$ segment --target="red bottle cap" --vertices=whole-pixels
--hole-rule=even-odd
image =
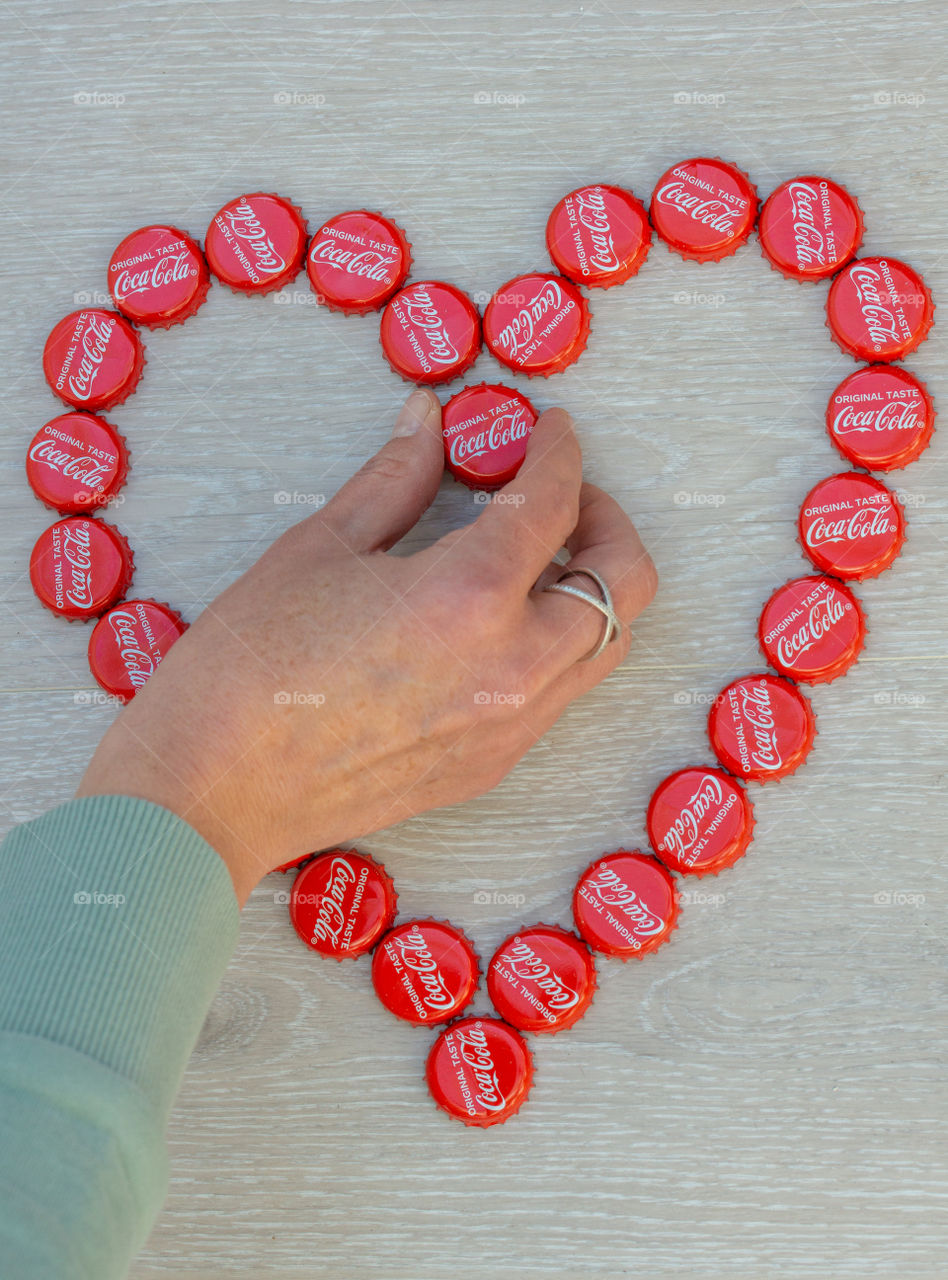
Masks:
[[[591,1003],[596,989],[596,971],[592,955],[586,944],[575,934],[559,927],[539,924],[508,937],[494,953],[487,972],[487,987],[490,998],[501,1017],[519,1029],[541,1033],[555,1033],[571,1026],[581,1018]]]
[[[124,702],[128,702],[144,684],[175,642],[188,629],[180,614],[168,605],[152,600],[123,600],[98,619],[91,634],[88,653],[90,670],[101,687]]]
[[[109,290],[116,307],[131,320],[151,328],[166,328],[182,322],[196,312],[206,299],[210,282],[207,266],[198,243],[179,229],[168,225],[155,225],[138,229],[125,238],[113,253],[108,269]]]
[[[533,1075],[531,1055],[523,1037],[506,1023],[494,1018],[467,1017],[456,1021],[442,1031],[432,1047],[427,1060],[426,1077],[429,1089],[437,1105],[449,1115],[470,1126],[487,1127],[504,1122],[519,1110],[531,1087]]]
[[[827,324],[834,340],[841,349],[858,360],[887,362],[900,359],[917,348],[928,335],[933,322],[934,306],[930,292],[919,274],[906,264],[891,258],[867,257],[850,262],[832,281],[827,299]]]
[[[36,595],[47,608],[68,619],[86,619],[100,615],[125,594],[132,580],[134,559],[126,539],[115,527],[101,520],[76,516],[57,521],[42,533],[35,544],[30,558],[30,579]]]
[[[712,747],[721,763],[737,777],[762,783],[783,778],[794,772],[807,757],[815,737],[815,722],[809,701],[792,682],[769,673],[756,673],[733,681],[722,690],[713,703],[709,714],[708,731]]]
[[[112,425],[102,418],[83,413],[70,413],[58,416],[40,428],[29,445],[26,461],[27,478],[34,493],[47,507],[65,514],[85,514],[105,506],[124,484],[128,467],[128,452],[124,439]]]
[[[895,496],[882,482],[867,474],[853,471],[830,476],[817,484],[804,499],[798,519],[799,538],[805,552],[817,569],[845,580],[857,580],[876,576],[889,566],[899,553],[905,538],[905,521],[902,507]]]
[[[220,209],[209,226],[205,239],[205,251],[208,264],[214,275],[236,292],[252,294],[264,294],[282,287],[295,278],[301,268],[306,249],[307,227],[299,208],[286,199],[271,193],[257,192],[236,197]]]
[[[44,375],[53,392],[69,406],[88,411],[106,410],[125,401],[137,387],[145,361],[143,348],[139,335],[130,323],[116,312],[99,309],[88,309],[70,313],[55,325],[47,338],[43,355]]]
[[[780,673],[794,680],[812,684],[828,682],[844,674],[856,660],[863,646],[865,634],[865,622],[862,610],[854,595],[840,582],[827,577],[812,575],[793,579],[777,589],[764,605],[758,625],[759,642],[767,661]]]
[[[310,283],[319,300],[330,309],[352,314],[363,314],[380,308],[404,283],[412,262],[410,246],[401,229],[393,222],[374,212],[356,210],[342,213],[328,220],[312,238],[307,255],[307,272]]]
[[[390,1012],[416,1025],[436,1024],[452,1018],[468,1005],[476,992],[479,975],[478,959],[472,945],[465,935],[449,923],[430,920],[414,920],[396,926],[383,937],[374,954],[372,964],[372,979],[376,994]]]
[[[762,253],[774,268],[786,276],[800,280],[819,280],[832,275],[854,256],[863,238],[864,222],[860,206],[845,188],[826,178],[815,176],[805,176],[784,182],[768,197],[760,212],[758,232]]]
[[[290,919],[298,935],[313,950],[340,960],[357,957],[372,949],[394,920],[397,903],[393,882],[382,866],[369,856],[353,850],[334,849],[321,854],[306,864],[294,881],[289,908]]]
[[[528,440],[538,415],[528,399],[514,389],[498,384],[481,384],[462,389],[444,405],[442,423],[446,467],[457,479],[473,489],[492,490],[503,486],[517,474],[525,456]]]
[[[676,926],[679,913],[679,897],[673,877],[658,860],[639,851],[620,850],[595,860],[581,875],[574,890],[572,907],[576,925],[583,939],[595,950],[626,960],[652,952],[667,940]]]
[[[564,277],[538,272],[512,278],[493,295],[484,312],[484,338],[489,349],[498,360],[513,371],[532,376],[548,376],[560,372],[577,360],[586,345],[590,324],[588,304],[576,285]]]
[[[412,283],[399,290],[387,304],[381,318],[380,339],[384,355],[396,373],[409,382],[432,384],[448,381],[462,374],[474,363],[481,349],[481,322],[478,310],[467,294],[445,282],[425,280]]]
[[[851,462],[871,470],[887,471],[904,467],[922,453],[932,438],[936,410],[923,382],[903,368],[882,364],[861,367],[846,378],[834,391],[827,408],[826,419],[827,430],[834,445]]]
[[[647,811],[647,826],[651,843],[659,857],[672,869],[701,876],[717,873],[733,864],[745,853],[751,841],[754,824],[753,809],[744,789],[720,768],[685,768],[668,776],[653,793]]]
[[[647,257],[652,238],[647,212],[639,200],[629,191],[610,185],[582,187],[566,195],[553,209],[546,226],[546,242],[551,259],[558,272],[575,282],[589,286],[607,288],[623,283],[636,274]]]
[[[274,868],[274,872],[286,873],[292,870],[297,869],[318,855],[314,852],[310,852],[291,860]]]
[[[735,252],[747,239],[753,227],[758,207],[757,191],[747,175],[737,167],[718,158],[699,157],[679,163],[666,171],[657,182],[649,208],[652,225],[669,247],[686,259],[716,261]]]

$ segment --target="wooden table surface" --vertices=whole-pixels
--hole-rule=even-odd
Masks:
[[[569,1034],[535,1040],[536,1088],[517,1119],[486,1133],[454,1124],[427,1099],[422,1072],[431,1033],[397,1023],[373,998],[366,960],[339,966],[308,953],[288,926],[284,877],[267,877],[246,907],[239,946],[186,1075],[169,1130],[172,1178],[166,1206],[132,1275],[138,1280],[219,1276],[394,1280],[578,1277],[944,1277],[946,1270],[945,993],[946,530],[944,429],[921,460],[892,476],[911,521],[906,551],[885,575],[858,588],[871,624],[865,656],[845,679],[812,690],[820,735],[807,767],[784,785],[752,788],[759,826],[750,853],[729,872],[688,883],[681,925],[670,944],[640,963],[603,962],[595,1005]],[[30,496],[21,471],[29,436],[59,410],[40,373],[42,341],[61,314],[104,297],[107,257],[132,227],[167,219],[200,236],[219,205],[244,190],[278,190],[300,204],[312,224],[347,207],[381,208],[408,230],[419,274],[445,278],[483,298],[514,273],[545,266],[544,219],[560,195],[583,182],[618,182],[646,198],[665,167],[692,154],[719,154],[746,167],[763,196],[787,176],[826,173],[856,192],[867,216],[866,251],[906,258],[947,298],[943,7],[936,3],[757,3],[726,12],[701,4],[392,3],[8,1],[3,4],[4,276],[2,486],[3,823],[10,826],[67,797],[114,710],[99,703],[84,660],[88,629],[56,620],[34,600],[25,571],[32,542],[52,517]],[[607,849],[643,844],[647,798],[668,770],[710,758],[704,728],[708,700],[729,679],[759,666],[755,619],[772,587],[808,568],[794,539],[794,515],[810,485],[842,466],[821,425],[829,392],[853,367],[822,327],[825,286],[801,286],[769,271],[754,241],[720,265],[685,263],[658,245],[634,282],[594,297],[590,348],[565,376],[515,385],[576,415],[589,478],[608,487],[634,518],[661,572],[661,589],[622,668],[575,707],[493,794],[364,839],[395,876],[405,913],[449,917],[470,932],[484,956],[518,923],[569,920],[570,889],[585,861]],[[169,600],[191,618],[307,506],[274,500],[280,492],[329,495],[383,441],[406,390],[379,355],[375,317],[348,319],[316,307],[303,279],[280,295],[248,300],[217,286],[198,318],[148,338],[142,389],[112,416],[131,444],[134,471],[114,519],[135,545],[137,593]],[[472,496],[449,481],[408,543],[417,547],[477,515]],[[945,327],[906,362],[940,397]],[[473,377],[496,379],[501,369],[484,354]]]

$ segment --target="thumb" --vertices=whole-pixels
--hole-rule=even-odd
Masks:
[[[330,529],[353,550],[360,553],[389,549],[412,528],[436,496],[444,467],[440,401],[432,390],[419,386],[411,393],[397,417],[390,439],[337,493],[320,513],[320,524]]]

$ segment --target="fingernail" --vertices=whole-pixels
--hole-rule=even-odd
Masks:
[[[416,389],[409,397],[398,415],[392,431],[392,437],[409,436],[415,434],[436,411],[436,407],[433,394],[422,389]]]

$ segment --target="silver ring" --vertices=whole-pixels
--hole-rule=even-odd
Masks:
[[[556,582],[545,587],[543,591],[555,591],[575,597],[591,605],[604,615],[606,624],[597,647],[579,661],[588,661],[597,658],[612,639],[616,638],[621,634],[622,624],[615,611],[610,589],[603,579],[595,570],[584,567],[572,567],[565,570]],[[564,583],[561,579],[575,575],[586,575],[596,583],[601,593],[601,599],[581,589]]]

